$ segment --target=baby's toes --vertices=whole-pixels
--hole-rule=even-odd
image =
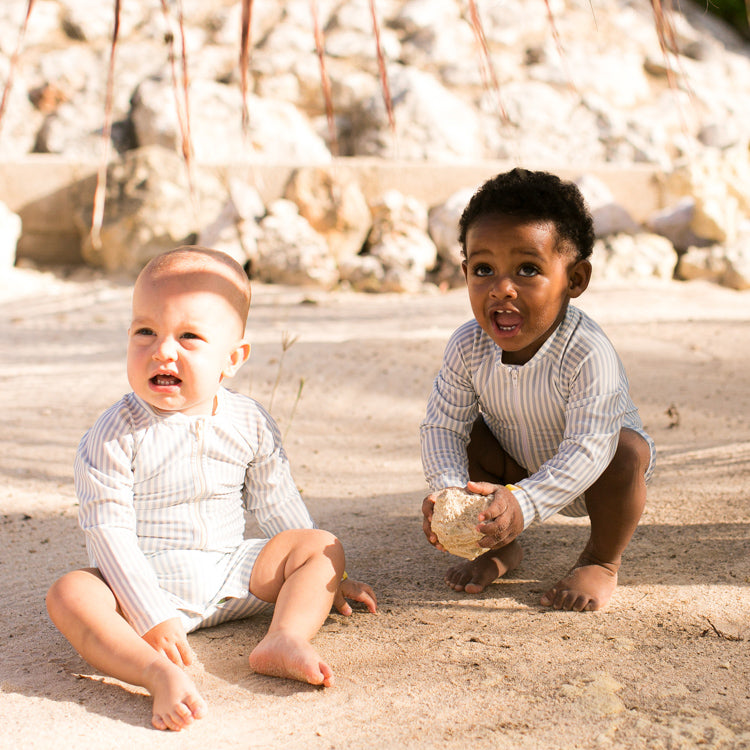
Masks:
[[[569,591],[564,594],[562,602],[561,609],[568,611],[574,611],[578,612],[583,611],[588,601],[588,597],[581,593],[573,591]]]
[[[186,698],[184,702],[190,713],[190,721],[197,720],[204,718],[207,713],[208,708],[204,699],[199,694],[198,696]]]
[[[154,714],[152,717],[152,724],[155,728],[159,730],[164,731],[168,729],[168,727],[162,716],[158,714]]]
[[[167,714],[154,714],[152,717],[152,725],[158,729],[163,730],[179,731],[182,729],[182,725],[177,714],[165,713]]]
[[[185,728],[194,722],[195,718],[192,708],[184,702],[175,707],[175,723],[181,728]]]
[[[445,575],[445,581],[447,585],[455,590],[462,590],[466,583],[468,583],[471,579],[471,574],[463,565],[448,569]]]

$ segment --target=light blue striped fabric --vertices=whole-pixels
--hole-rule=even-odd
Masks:
[[[286,529],[315,527],[292,479],[278,429],[270,415],[252,399],[221,388],[215,416],[197,416],[157,412],[131,392],[105,412],[81,440],[75,462],[75,485],[80,502],[79,521],[84,532],[91,565],[98,568],[115,594],[124,613],[140,635],[171,617],[181,616],[188,630],[214,615],[226,597],[247,598],[252,564],[267,540],[244,540],[244,508],[254,515],[263,533],[269,538]]]
[[[600,476],[613,457],[621,427],[628,427],[641,433],[651,446],[652,458],[647,477],[652,474],[655,451],[652,439],[645,433],[637,410],[630,397],[627,378],[621,361],[601,328],[580,310],[570,305],[562,323],[528,363],[522,366],[502,364],[502,351],[473,319],[456,330],[448,342],[440,370],[434,382],[421,429],[422,461],[427,481],[432,492],[450,486],[464,487],[468,479],[466,448],[472,423],[480,413],[500,444],[531,476],[519,482],[516,494],[524,515],[525,527],[537,518],[543,520],[571,505]]]

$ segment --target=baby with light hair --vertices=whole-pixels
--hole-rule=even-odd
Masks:
[[[250,284],[242,267],[227,255],[211,249],[185,246],[153,258],[134,283],[132,321],[128,331],[127,374],[132,391],[105,412],[80,441],[75,464],[75,485],[80,502],[79,521],[84,533],[91,567],[68,573],[54,583],[47,594],[48,615],[88,664],[112,677],[146,688],[153,697],[152,726],[179,731],[205,715],[208,706],[184,668],[195,661],[186,633],[274,608],[268,632],[249,656],[250,667],[257,672],[330,687],[333,672],[310,643],[333,607],[346,616],[353,612],[346,598],[361,602],[372,613],[377,603],[371,587],[346,577],[344,548],[334,535],[316,528],[293,481],[277,425],[260,404],[223,386],[224,379],[234,376],[250,355],[245,328],[251,297]],[[244,539],[245,510],[254,516],[265,538]]]

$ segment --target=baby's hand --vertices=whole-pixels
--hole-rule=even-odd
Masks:
[[[468,482],[467,490],[480,494],[494,496],[486,510],[479,514],[479,523],[476,528],[484,537],[478,541],[480,546],[490,548],[500,548],[509,544],[523,531],[524,525],[523,515],[519,504],[513,493],[503,485],[498,485],[482,482]]]
[[[374,613],[376,612],[377,603],[375,594],[373,590],[368,584],[351,579],[348,577],[341,581],[334,598],[334,606],[339,613],[345,616],[350,616],[352,613],[352,608],[345,599],[350,599],[365,604],[369,612]]]
[[[423,531],[429,543],[441,551],[446,552],[445,548],[439,543],[437,536],[432,530],[431,525],[431,521],[433,516],[436,494],[432,493],[424,498],[422,505],[423,521]]]
[[[193,661],[193,653],[187,639],[185,631],[179,618],[172,618],[156,625],[143,635],[143,639],[157,651],[161,653],[179,667],[189,666]]]

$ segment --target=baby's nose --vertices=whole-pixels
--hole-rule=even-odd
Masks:
[[[514,283],[510,277],[506,276],[498,276],[497,280],[493,288],[493,292],[495,296],[504,298],[509,297],[515,298],[517,294]]]
[[[164,338],[157,341],[153,354],[154,359],[158,361],[172,361],[176,359],[176,342],[169,338]]]

